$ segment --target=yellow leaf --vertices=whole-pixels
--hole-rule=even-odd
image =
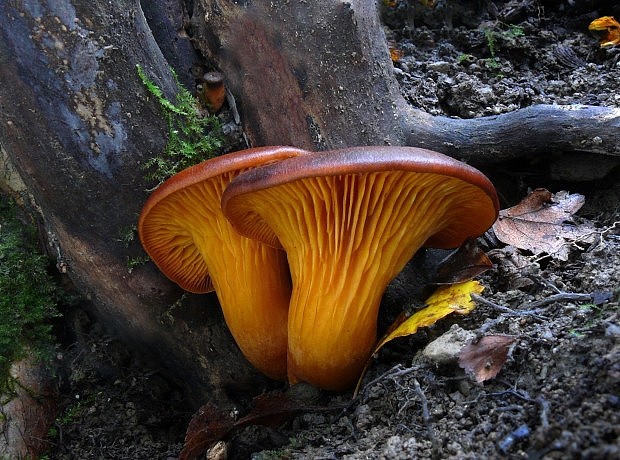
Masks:
[[[471,298],[471,294],[480,294],[485,288],[477,281],[471,280],[466,282],[450,285],[440,286],[426,301],[426,306],[407,318],[403,315],[399,316],[383,338],[379,341],[375,348],[373,355],[377,353],[385,344],[396,338],[415,334],[419,328],[430,326],[451,313],[466,314],[470,312],[474,309],[475,305]],[[369,360],[359,380],[355,393],[356,395],[366,370],[371,361]]]
[[[377,345],[374,352],[375,353],[384,345],[395,338],[411,335],[417,332],[419,328],[429,326],[451,313],[467,314],[476,306],[471,299],[471,293],[480,294],[484,288],[479,282],[472,280],[462,283],[440,287],[426,300],[426,307],[418,311],[390,331]]]

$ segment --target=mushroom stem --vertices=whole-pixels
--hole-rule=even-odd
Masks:
[[[376,324],[381,297],[387,285],[425,241],[441,227],[445,214],[441,206],[430,206],[435,201],[431,195],[449,193],[445,178],[430,174],[427,181],[409,180],[412,185],[408,189],[400,179],[389,173],[377,173],[363,176],[332,176],[316,180],[311,200],[303,200],[305,209],[297,211],[321,216],[313,229],[307,220],[291,223],[301,229],[307,251],[292,250],[302,243],[294,236],[300,234],[299,230],[288,229],[276,232],[288,254],[293,286],[288,325],[289,340],[288,373],[290,382],[306,381],[322,388],[338,391],[352,387],[359,376],[376,342]],[[286,200],[287,194],[280,194],[280,205],[285,213],[295,213],[295,202]],[[399,219],[404,215],[416,215],[415,223],[408,223]],[[385,208],[401,210],[386,216]],[[399,193],[391,193],[391,188],[400,188]],[[374,208],[383,208],[382,212],[374,212]]]
[[[194,232],[194,240],[199,251],[209,270],[211,280],[223,312],[226,323],[242,353],[256,368],[269,377],[278,380],[286,380],[287,319],[291,288],[286,253],[240,235],[221,216],[219,200],[227,181],[204,185],[213,187],[210,193],[206,191],[205,196],[212,194],[215,198],[209,202],[214,204],[211,209],[207,206],[195,211],[198,215],[193,216],[198,222],[212,221],[216,229],[214,233],[201,231]],[[188,210],[188,217],[192,213]]]

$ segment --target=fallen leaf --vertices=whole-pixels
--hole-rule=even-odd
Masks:
[[[261,394],[254,399],[251,410],[247,415],[239,419],[234,427],[241,427],[251,425],[276,426],[280,425],[297,413],[301,412],[322,410],[323,408],[308,404],[308,403],[289,394],[280,392]]]
[[[419,328],[430,326],[451,313],[467,314],[476,306],[471,298],[471,293],[480,294],[485,288],[477,281],[467,281],[467,282],[439,287],[426,301],[426,307],[416,312],[397,325],[392,327],[390,332],[379,342],[375,349],[375,353],[388,342],[398,337],[408,336],[416,333]]]
[[[459,366],[464,369],[479,383],[494,378],[502,368],[506,361],[511,346],[516,341],[516,337],[504,335],[491,335],[483,337],[478,341],[465,346],[461,351],[459,355]]]
[[[480,294],[485,288],[477,281],[472,280],[458,284],[439,287],[425,302],[426,306],[408,317],[403,313],[396,319],[384,336],[375,347],[373,355],[377,353],[385,344],[397,338],[415,334],[420,328],[430,326],[451,313],[466,314],[474,309],[475,304],[471,298],[471,294]],[[372,360],[370,357],[360,377],[354,395],[358,392],[363,377]]]
[[[475,239],[470,238],[460,247],[451,253],[438,265],[436,277],[432,280],[432,284],[455,284],[470,280],[493,267],[493,264],[486,254],[478,245]]]
[[[605,16],[596,19],[589,24],[589,30],[594,32],[601,33],[600,41],[599,43],[601,48],[612,47],[620,44],[620,23],[617,22],[613,16]]]
[[[236,430],[249,425],[277,426],[301,412],[314,412],[338,410],[343,408],[335,406],[324,407],[313,404],[301,397],[295,396],[292,386],[289,392],[277,391],[260,395],[253,399],[250,411],[243,417],[235,421],[228,413],[221,410],[213,404],[208,403],[201,407],[198,412],[194,415],[189,423],[179,460],[192,460],[197,458],[218,442]]]
[[[404,54],[402,50],[390,46],[389,49],[390,57],[393,63],[395,63],[401,60]]]
[[[489,251],[489,257],[494,261],[500,282],[498,285],[503,290],[525,289],[529,288],[535,284],[535,280],[539,277],[538,271],[540,268],[539,264],[533,263],[530,257],[524,255],[514,246],[509,245],[507,246]]]
[[[235,427],[235,422],[229,414],[225,413],[212,403],[208,403],[204,405],[195,413],[190,422],[187,429],[183,448],[179,456],[179,460],[189,460],[196,459],[205,452],[213,445],[227,435]]]
[[[592,242],[594,238],[593,228],[588,225],[575,225],[572,216],[585,202],[584,196],[579,194],[569,194],[565,192],[559,192],[555,195],[544,189],[536,189],[516,206],[500,211],[498,219],[492,227],[498,239],[504,243],[522,249],[531,251],[535,255],[546,253],[555,258],[562,260],[567,260],[571,243],[577,241]]]

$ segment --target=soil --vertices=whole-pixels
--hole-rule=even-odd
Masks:
[[[248,427],[234,432],[221,447],[230,458],[392,458],[587,458],[620,458],[620,185],[617,168],[595,181],[568,181],[551,177],[534,161],[485,170],[497,184],[505,207],[516,204],[528,191],[542,186],[554,192],[565,190],[585,194],[586,204],[578,213],[577,224],[588,221],[596,227],[594,243],[573,243],[566,261],[536,255],[489,241],[486,246],[496,268],[479,277],[486,288],[476,309],[468,315],[448,319],[412,337],[399,339],[383,349],[371,367],[358,396],[320,394],[320,406],[339,410],[304,412],[275,427]],[[546,1],[495,1],[438,3],[434,9],[398,2],[384,13],[390,45],[402,54],[394,66],[404,97],[414,106],[435,114],[469,118],[506,112],[537,103],[582,104],[620,106],[620,48],[599,49],[597,39],[588,32],[588,23],[601,15],[620,15],[620,8],[609,2]],[[66,313],[62,330],[60,414],[54,427],[48,458],[60,459],[121,458],[176,458],[181,450],[185,431],[195,408],[188,405],[179,389],[152,364],[133,354],[78,307]],[[477,336],[503,334],[516,339],[498,376],[479,384],[452,359],[437,360],[422,351],[427,343],[458,327]],[[575,301],[572,293],[593,294],[592,300]]]

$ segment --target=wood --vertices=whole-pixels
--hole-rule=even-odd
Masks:
[[[430,115],[408,106],[400,94],[375,3],[369,0],[316,2],[290,2],[286,0],[263,2],[236,2],[228,0],[201,0],[196,2],[192,22],[196,46],[225,73],[230,90],[238,98],[245,129],[253,145],[289,144],[308,149],[322,150],[355,145],[406,145],[424,147],[475,163],[492,163],[509,159],[567,151],[577,151],[620,156],[620,109],[606,107],[537,105],[502,115],[467,120]]]
[[[149,354],[187,389],[188,398],[198,404],[207,399],[228,400],[229,395],[263,388],[266,381],[245,362],[228,333],[213,295],[192,298],[188,305],[174,307],[181,294],[151,263],[129,271],[126,259],[144,254],[136,239],[128,247],[121,241],[124,234],[130,233],[152,184],[145,180],[141,165],[150,157],[162,153],[167,128],[156,104],[148,96],[135,70],[139,63],[168,95],[173,95],[175,88],[168,65],[154,38],[137,1],[119,0],[112,2],[74,2],[55,0],[28,0],[23,2],[0,2],[0,145],[21,176],[32,199],[32,207],[39,210],[44,235],[49,242],[49,252],[89,302],[91,311],[112,331],[139,351]]]

